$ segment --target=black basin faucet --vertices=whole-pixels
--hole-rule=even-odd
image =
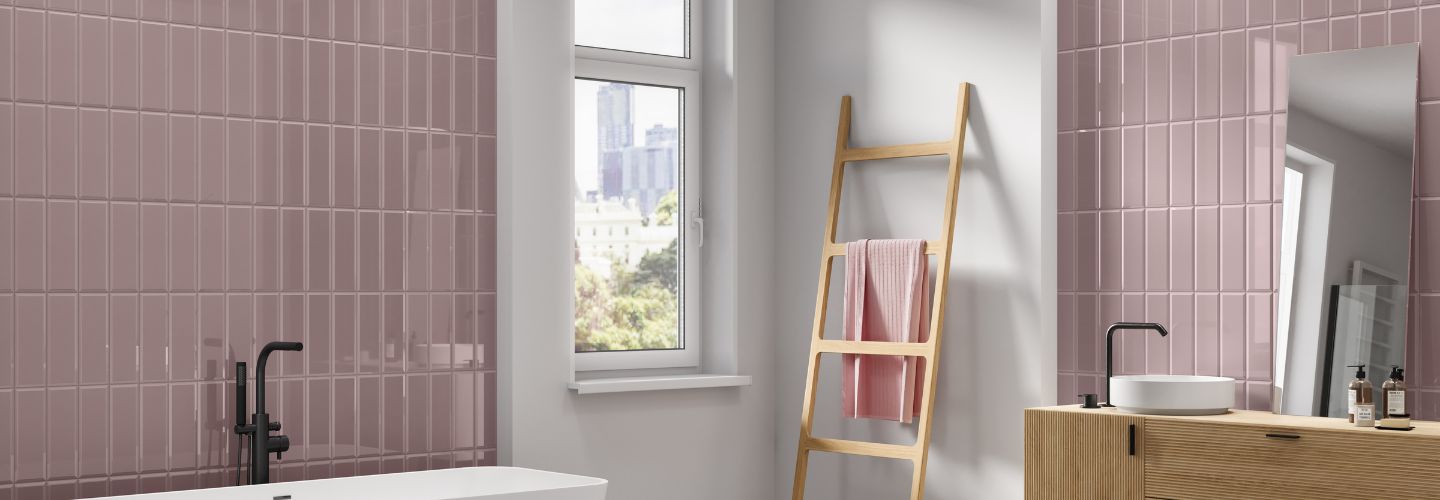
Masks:
[[[257,360],[255,374],[255,411],[247,425],[245,418],[245,363],[237,363],[237,379],[236,398],[237,420],[235,432],[243,437],[247,435],[251,437],[250,454],[249,484],[268,484],[269,462],[269,453],[276,453],[278,458],[291,447],[288,436],[282,435],[271,436],[270,432],[278,432],[281,428],[280,423],[269,421],[265,399],[265,375],[269,355],[274,351],[303,351],[303,344],[299,342],[269,342],[261,350]]]
[[[1106,336],[1106,403],[1100,406],[1107,407],[1115,407],[1110,402],[1111,397],[1110,386],[1110,380],[1113,376],[1113,336],[1116,331],[1121,330],[1153,330],[1159,333],[1163,337],[1168,336],[1168,330],[1162,325],[1158,323],[1132,322],[1118,322],[1113,324],[1107,329]]]

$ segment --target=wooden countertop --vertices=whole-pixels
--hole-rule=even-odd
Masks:
[[[1149,419],[1204,421],[1254,426],[1293,427],[1334,431],[1379,433],[1389,435],[1412,435],[1432,437],[1440,437],[1440,422],[1415,420],[1411,423],[1416,429],[1406,432],[1357,427],[1342,418],[1282,415],[1267,412],[1243,410],[1233,410],[1223,415],[1196,416],[1144,415],[1121,413],[1115,408],[1086,409],[1076,405],[1057,406],[1029,408],[1025,411],[1041,411],[1115,414],[1141,417]]]

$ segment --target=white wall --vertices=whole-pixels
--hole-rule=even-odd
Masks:
[[[717,276],[706,294],[717,301],[713,311],[707,310],[706,330],[726,329],[725,345],[705,346],[715,369],[753,375],[752,387],[578,396],[568,390],[572,328],[570,316],[570,185],[571,167],[572,60],[570,2],[566,0],[500,0],[500,38],[499,249],[500,291],[500,427],[502,463],[603,477],[611,481],[610,498],[625,500],[723,500],[765,498],[771,494],[778,470],[774,460],[775,400],[771,275],[773,176],[773,6],[769,1],[707,2],[707,10],[731,26],[746,26],[746,32],[732,35],[735,47],[718,52],[735,58],[711,70],[704,84],[718,93],[706,98],[705,126],[730,133],[705,136],[707,183],[730,186],[747,196],[741,200],[707,199],[707,272]],[[738,356],[721,356],[727,348]]]
[[[1022,408],[1056,402],[1054,94],[1054,1],[1035,0],[780,0],[777,4],[778,151],[776,275],[780,437],[775,452],[780,474],[774,498],[788,498],[801,401],[839,99],[847,93],[855,97],[853,141],[860,146],[944,140],[951,131],[957,83],[965,79],[974,84],[965,162],[961,184],[940,382],[926,499],[1021,499],[1023,476]],[[943,200],[944,160],[923,159],[850,167],[839,237],[937,237]],[[814,455],[808,499],[853,499],[898,498],[907,490],[911,469],[904,462]],[[909,427],[839,419],[836,361],[822,364],[824,378],[817,405],[817,432],[822,436],[909,443],[914,439]],[[839,315],[832,313],[828,331],[839,332]],[[837,269],[834,291],[844,282]]]

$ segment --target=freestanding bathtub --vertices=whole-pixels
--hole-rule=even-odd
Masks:
[[[512,467],[471,467],[463,468],[303,481],[136,495],[107,498],[134,500],[432,500],[604,500],[607,483],[604,479]]]

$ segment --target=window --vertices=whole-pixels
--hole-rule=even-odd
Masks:
[[[575,0],[574,159],[574,346],[577,371],[691,367],[699,365],[699,281],[701,232],[698,145],[699,74],[693,43],[693,20],[688,0]]]

